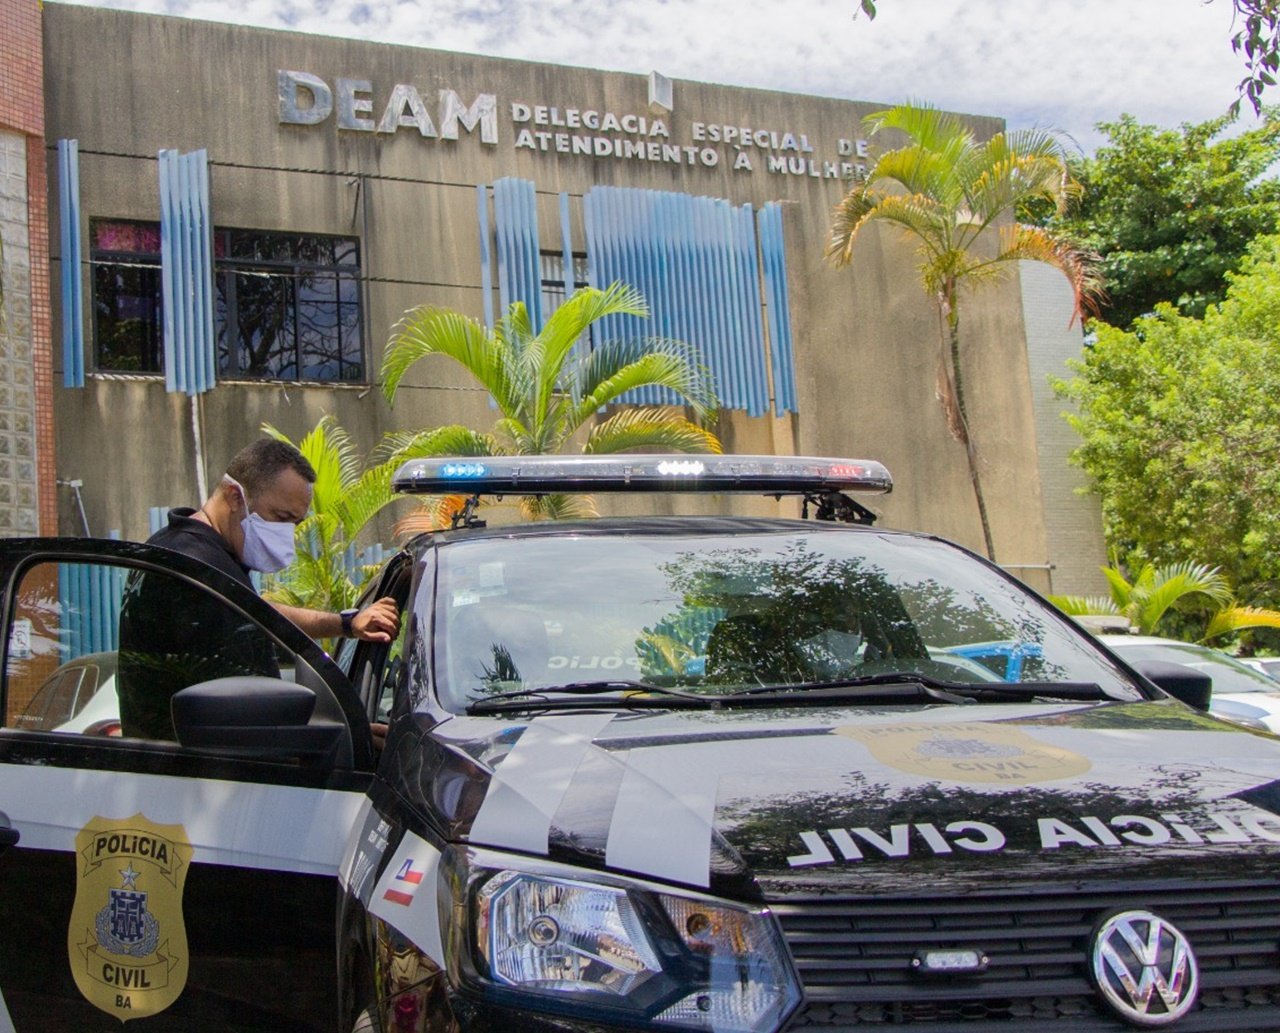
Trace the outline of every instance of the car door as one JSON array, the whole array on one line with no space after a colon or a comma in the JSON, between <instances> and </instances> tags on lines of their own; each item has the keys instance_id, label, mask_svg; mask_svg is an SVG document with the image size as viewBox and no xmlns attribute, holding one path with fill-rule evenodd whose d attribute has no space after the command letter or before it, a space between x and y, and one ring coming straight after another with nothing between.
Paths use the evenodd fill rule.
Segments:
<instances>
[{"instance_id":1,"label":"car door","mask_svg":"<svg viewBox=\"0 0 1280 1033\"><path fill-rule=\"evenodd\" d=\"M373 756L367 717L345 676L314 642L246 587L193 559L142 544L90 540L28 539L0 541L0 589L3 593L3 725L0 729L0 1030L106 1029L128 1020L131 1030L334 1030L337 1019L335 937L338 864L371 779ZM114 738L34 728L26 708L51 673L80 655L117 651L129 692L151 692L161 669L204 682L178 695L189 703L175 741L127 734ZM121 616L130 614L140 584L174 605L160 615L190 647L176 657L150 652L131 637L121 651ZM271 669L242 668L253 651L269 655ZM268 711L287 728L255 727Z\"/></svg>"}]
</instances>

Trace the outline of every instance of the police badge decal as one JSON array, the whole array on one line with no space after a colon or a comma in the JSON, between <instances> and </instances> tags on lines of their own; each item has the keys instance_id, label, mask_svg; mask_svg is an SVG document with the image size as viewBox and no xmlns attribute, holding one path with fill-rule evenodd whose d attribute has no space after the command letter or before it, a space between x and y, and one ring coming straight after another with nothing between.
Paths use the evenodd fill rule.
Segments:
<instances>
[{"instance_id":1,"label":"police badge decal","mask_svg":"<svg viewBox=\"0 0 1280 1033\"><path fill-rule=\"evenodd\" d=\"M99 1009L122 1021L154 1015L171 1006L185 988L188 971L188 953L181 901L192 852L182 825L157 825L139 814L124 820L111 820L95 817L76 837L77 889L68 932L68 952L74 980L84 997Z\"/></svg>"}]
</instances>

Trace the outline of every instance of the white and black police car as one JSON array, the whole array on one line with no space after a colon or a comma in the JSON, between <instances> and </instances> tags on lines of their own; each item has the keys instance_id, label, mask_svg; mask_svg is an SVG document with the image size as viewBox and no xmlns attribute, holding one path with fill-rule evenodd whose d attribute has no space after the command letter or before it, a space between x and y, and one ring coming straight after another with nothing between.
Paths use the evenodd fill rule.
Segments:
<instances>
[{"instance_id":1,"label":"white and black police car","mask_svg":"<svg viewBox=\"0 0 1280 1033\"><path fill-rule=\"evenodd\" d=\"M879 530L849 493L888 491L889 474L875 462L798 458L633 456L414 460L396 478L404 492L490 496L653 491L800 496L808 520L714 516L611 518L486 528L468 503L450 530L419 537L387 563L369 594L401 601L402 637L388 646L347 641L333 659L249 591L200 564L141 544L32 538L2 542L4 721L0 741L0 1030L379 1031L832 1030L897 1027L930 1030L1280 1030L1280 741L1209 717L1207 678L1175 667L1131 668L995 566L931 536ZM190 684L171 698L172 739L43 731L21 718L49 673L79 655L114 651L135 692L184 670ZM142 592L161 586L176 600L163 617L185 631L161 653L120 632ZM390 724L384 749L374 751L373 721ZM275 673L256 664L267 641Z\"/></svg>"}]
</instances>

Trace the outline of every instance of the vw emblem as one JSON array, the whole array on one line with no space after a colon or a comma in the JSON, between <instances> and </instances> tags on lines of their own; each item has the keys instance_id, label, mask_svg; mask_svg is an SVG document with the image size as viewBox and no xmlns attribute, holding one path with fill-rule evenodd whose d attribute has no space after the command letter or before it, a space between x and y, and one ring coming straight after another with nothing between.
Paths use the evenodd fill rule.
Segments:
<instances>
[{"instance_id":1,"label":"vw emblem","mask_svg":"<svg viewBox=\"0 0 1280 1033\"><path fill-rule=\"evenodd\" d=\"M1112 915L1099 926L1092 940L1091 973L1094 984L1108 1006L1123 1019L1137 1026L1158 1026L1172 1023L1186 1014L1195 1005L1198 989L1198 969L1189 941L1175 926L1151 912L1132 910Z\"/></svg>"}]
</instances>

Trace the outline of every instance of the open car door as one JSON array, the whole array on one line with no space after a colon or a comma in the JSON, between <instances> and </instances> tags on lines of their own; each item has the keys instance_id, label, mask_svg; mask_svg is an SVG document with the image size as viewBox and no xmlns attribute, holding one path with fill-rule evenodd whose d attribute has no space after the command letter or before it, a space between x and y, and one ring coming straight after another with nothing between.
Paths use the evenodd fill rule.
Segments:
<instances>
[{"instance_id":1,"label":"open car door","mask_svg":"<svg viewBox=\"0 0 1280 1033\"><path fill-rule=\"evenodd\" d=\"M337 1013L335 916L338 863L372 776L373 750L366 710L343 673L313 641L249 589L196 560L142 544L85 539L24 539L0 541L0 590L3 602L3 724L0 728L0 941L0 1030L97 1029L104 1013L142 1029L333 1030ZM101 673L87 698L62 702L62 683L83 686L86 678L66 675L88 656ZM76 720L88 706L105 720Z\"/></svg>"}]
</instances>

